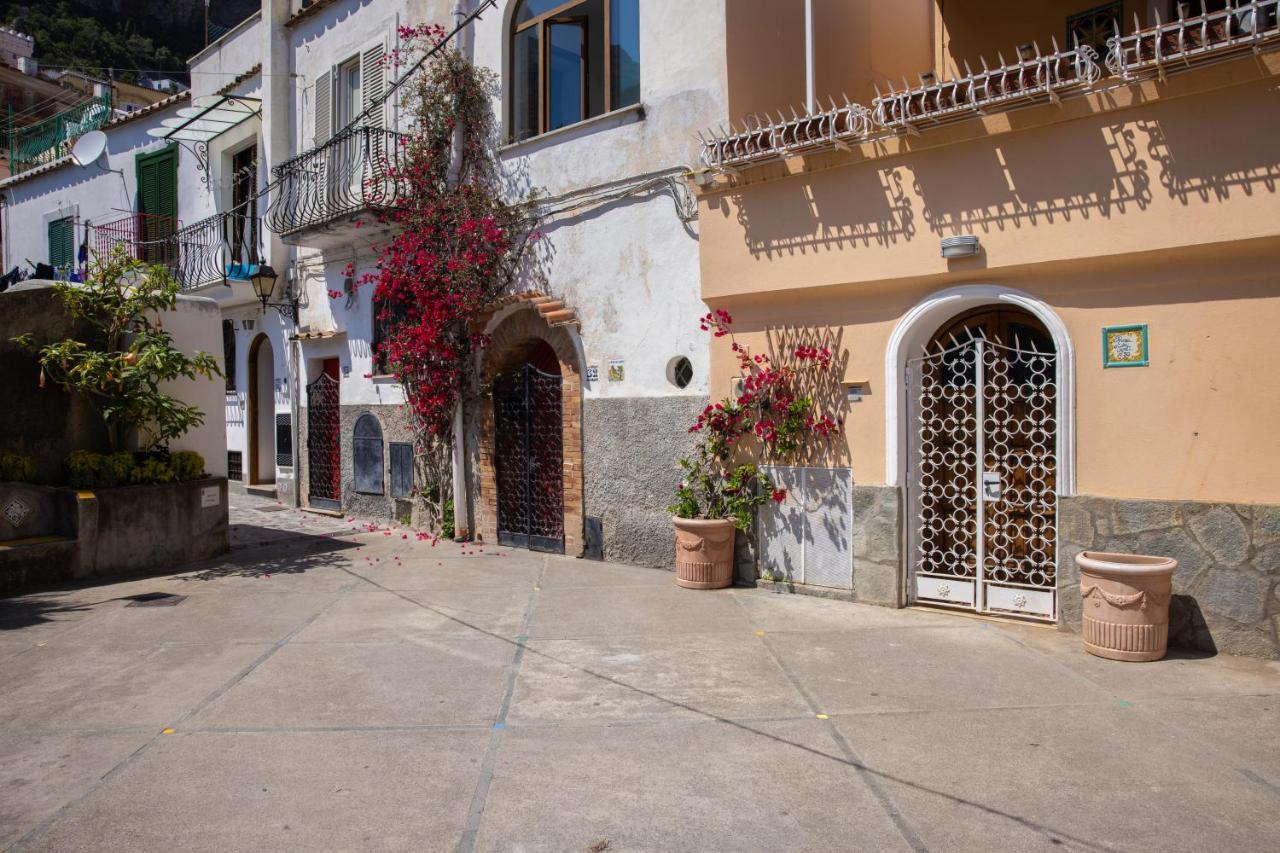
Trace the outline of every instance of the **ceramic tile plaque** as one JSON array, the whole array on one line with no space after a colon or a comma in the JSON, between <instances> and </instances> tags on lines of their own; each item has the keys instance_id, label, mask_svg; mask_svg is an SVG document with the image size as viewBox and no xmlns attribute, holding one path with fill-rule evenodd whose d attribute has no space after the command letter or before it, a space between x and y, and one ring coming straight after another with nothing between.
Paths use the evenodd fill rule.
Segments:
<instances>
[{"instance_id":1,"label":"ceramic tile plaque","mask_svg":"<svg viewBox=\"0 0 1280 853\"><path fill-rule=\"evenodd\" d=\"M21 526L29 514L30 510L29 506L20 499L15 497L4 507L4 516L15 528Z\"/></svg>"},{"instance_id":2,"label":"ceramic tile plaque","mask_svg":"<svg viewBox=\"0 0 1280 853\"><path fill-rule=\"evenodd\" d=\"M1147 366L1149 362L1148 339L1148 331L1146 323L1132 325L1103 327L1102 335L1104 368Z\"/></svg>"},{"instance_id":3,"label":"ceramic tile plaque","mask_svg":"<svg viewBox=\"0 0 1280 853\"><path fill-rule=\"evenodd\" d=\"M609 361L608 374L608 382L615 383L623 382L625 377L625 364L623 360L617 359Z\"/></svg>"}]
</instances>

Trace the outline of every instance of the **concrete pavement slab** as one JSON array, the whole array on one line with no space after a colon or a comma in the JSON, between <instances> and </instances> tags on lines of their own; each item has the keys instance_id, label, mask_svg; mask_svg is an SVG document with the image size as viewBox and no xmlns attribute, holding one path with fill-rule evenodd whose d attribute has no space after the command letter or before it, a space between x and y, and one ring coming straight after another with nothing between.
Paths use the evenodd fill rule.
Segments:
<instances>
[{"instance_id":1,"label":"concrete pavement slab","mask_svg":"<svg viewBox=\"0 0 1280 853\"><path fill-rule=\"evenodd\" d=\"M899 610L807 595L799 595L762 589L737 588L733 590L733 596L755 628L770 632L791 631L851 631L871 627L895 627L954 626L960 617L921 609Z\"/></svg>"},{"instance_id":2,"label":"concrete pavement slab","mask_svg":"<svg viewBox=\"0 0 1280 853\"><path fill-rule=\"evenodd\" d=\"M647 572L639 571L634 567L591 560L581 560L559 557L554 557L548 561L547 571L542 584L545 589L556 589L566 587L608 587L675 586L675 572L653 569Z\"/></svg>"},{"instance_id":3,"label":"concrete pavement slab","mask_svg":"<svg viewBox=\"0 0 1280 853\"><path fill-rule=\"evenodd\" d=\"M504 736L475 849L482 851L583 851L607 841L609 851L816 851L849 850L888 851L909 849L887 814L817 720L736 725L702 722L584 729L575 725L550 729L513 726Z\"/></svg>"},{"instance_id":4,"label":"concrete pavement slab","mask_svg":"<svg viewBox=\"0 0 1280 853\"><path fill-rule=\"evenodd\" d=\"M493 719L515 645L485 636L425 636L397 643L340 643L290 642L192 720L199 727L309 727L371 725L377 726L466 723L482 724Z\"/></svg>"},{"instance_id":5,"label":"concrete pavement slab","mask_svg":"<svg viewBox=\"0 0 1280 853\"><path fill-rule=\"evenodd\" d=\"M1204 851L1270 849L1280 834L1280 811L1274 794L1248 782L1191 742L1115 701L1108 706L967 710L902 715L886 714L834 718L834 722L931 850L1027 849Z\"/></svg>"},{"instance_id":6,"label":"concrete pavement slab","mask_svg":"<svg viewBox=\"0 0 1280 853\"><path fill-rule=\"evenodd\" d=\"M153 646L114 645L110 648L51 643L5 662L4 689L0 694L0 731L75 729L146 725L158 729L172 723L271 648L268 644L168 644Z\"/></svg>"},{"instance_id":7,"label":"concrete pavement slab","mask_svg":"<svg viewBox=\"0 0 1280 853\"><path fill-rule=\"evenodd\" d=\"M808 688L822 711L832 713L863 711L888 711L1112 701L1111 693L1004 638L985 623L964 620L948 626L869 628L856 633L790 632L765 635L785 666Z\"/></svg>"},{"instance_id":8,"label":"concrete pavement slab","mask_svg":"<svg viewBox=\"0 0 1280 853\"><path fill-rule=\"evenodd\" d=\"M564 640L531 639L514 696L510 716L513 721L660 719L671 717L748 718L808 716L808 708L792 684L753 634L743 630L736 634L684 634L674 637L660 634Z\"/></svg>"},{"instance_id":9,"label":"concrete pavement slab","mask_svg":"<svg viewBox=\"0 0 1280 853\"><path fill-rule=\"evenodd\" d=\"M477 767L488 732L375 732L176 734L163 738L30 847L50 851L123 850L162 853L185 851L452 850L465 820Z\"/></svg>"},{"instance_id":10,"label":"concrete pavement slab","mask_svg":"<svg viewBox=\"0 0 1280 853\"><path fill-rule=\"evenodd\" d=\"M593 586L543 589L539 596L535 618L529 635L540 639L662 634L667 635L746 631L748 623L743 611L734 603L732 590L695 591L665 585L631 587Z\"/></svg>"},{"instance_id":11,"label":"concrete pavement slab","mask_svg":"<svg viewBox=\"0 0 1280 853\"><path fill-rule=\"evenodd\" d=\"M123 733L67 733L36 735L0 734L0 848L7 850L41 820L53 815L64 803L74 800L93 783L126 758L154 735L154 729L143 732Z\"/></svg>"}]
</instances>

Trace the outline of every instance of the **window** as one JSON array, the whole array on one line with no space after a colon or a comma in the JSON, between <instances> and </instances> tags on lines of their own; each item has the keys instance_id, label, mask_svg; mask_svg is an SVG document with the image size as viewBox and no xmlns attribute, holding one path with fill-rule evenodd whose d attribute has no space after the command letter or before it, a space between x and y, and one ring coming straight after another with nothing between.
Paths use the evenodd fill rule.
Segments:
<instances>
[{"instance_id":1,"label":"window","mask_svg":"<svg viewBox=\"0 0 1280 853\"><path fill-rule=\"evenodd\" d=\"M222 327L224 358L225 390L230 393L236 391L236 342L234 326L234 322L230 320L222 320Z\"/></svg>"},{"instance_id":2,"label":"window","mask_svg":"<svg viewBox=\"0 0 1280 853\"><path fill-rule=\"evenodd\" d=\"M375 294L371 304L371 330L370 347L374 374L381 376L389 375L391 371L388 355L386 351L389 328L389 318L382 316L382 307Z\"/></svg>"},{"instance_id":3,"label":"window","mask_svg":"<svg viewBox=\"0 0 1280 853\"><path fill-rule=\"evenodd\" d=\"M136 159L136 169L138 188L138 238L141 242L139 258L150 263L159 263L172 258L173 252L163 241L174 233L177 214L177 180L178 150L176 145L171 145L158 152L139 154Z\"/></svg>"},{"instance_id":4,"label":"window","mask_svg":"<svg viewBox=\"0 0 1280 853\"><path fill-rule=\"evenodd\" d=\"M243 280L252 275L258 256L258 197L257 188L258 162L256 145L251 145L231 156L232 186L232 209L229 225L231 229L231 254L225 271L228 278Z\"/></svg>"},{"instance_id":5,"label":"window","mask_svg":"<svg viewBox=\"0 0 1280 853\"><path fill-rule=\"evenodd\" d=\"M686 388L692 380L693 370L690 360L683 356L679 356L669 361L667 372L668 381L680 389Z\"/></svg>"},{"instance_id":6,"label":"window","mask_svg":"<svg viewBox=\"0 0 1280 853\"><path fill-rule=\"evenodd\" d=\"M1067 21L1067 41L1068 49L1073 49L1078 45L1091 47L1099 57L1105 57L1108 51L1106 41L1115 36L1118 30L1123 32L1123 2L1112 2L1070 16Z\"/></svg>"},{"instance_id":7,"label":"window","mask_svg":"<svg viewBox=\"0 0 1280 853\"><path fill-rule=\"evenodd\" d=\"M639 102L639 0L524 0L515 12L510 48L511 78L508 136L513 140L522 140Z\"/></svg>"},{"instance_id":8,"label":"window","mask_svg":"<svg viewBox=\"0 0 1280 853\"><path fill-rule=\"evenodd\" d=\"M48 250L49 264L55 268L65 268L69 271L74 263L75 252L74 239L74 220L71 216L50 221L48 225Z\"/></svg>"}]
</instances>

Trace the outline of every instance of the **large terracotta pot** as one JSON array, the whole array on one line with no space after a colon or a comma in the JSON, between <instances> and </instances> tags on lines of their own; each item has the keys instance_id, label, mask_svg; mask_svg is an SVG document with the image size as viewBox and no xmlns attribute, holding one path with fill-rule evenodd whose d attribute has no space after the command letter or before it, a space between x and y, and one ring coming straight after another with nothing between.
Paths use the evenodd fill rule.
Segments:
<instances>
[{"instance_id":1,"label":"large terracotta pot","mask_svg":"<svg viewBox=\"0 0 1280 853\"><path fill-rule=\"evenodd\" d=\"M721 520L673 518L676 541L676 573L678 586L693 589L716 589L730 586L733 580L734 528L732 521Z\"/></svg>"},{"instance_id":2,"label":"large terracotta pot","mask_svg":"<svg viewBox=\"0 0 1280 853\"><path fill-rule=\"evenodd\" d=\"M1167 648L1171 579L1177 565L1177 560L1163 557L1085 551L1074 558L1080 571L1083 602L1083 638L1086 651L1098 656L1120 661L1155 661L1165 656Z\"/></svg>"}]
</instances>

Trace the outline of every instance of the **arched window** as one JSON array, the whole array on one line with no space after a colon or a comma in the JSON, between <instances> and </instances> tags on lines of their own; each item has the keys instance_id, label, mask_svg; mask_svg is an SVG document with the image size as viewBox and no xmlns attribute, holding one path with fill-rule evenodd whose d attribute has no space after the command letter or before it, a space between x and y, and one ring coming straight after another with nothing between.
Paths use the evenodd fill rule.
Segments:
<instances>
[{"instance_id":1,"label":"arched window","mask_svg":"<svg viewBox=\"0 0 1280 853\"><path fill-rule=\"evenodd\" d=\"M509 135L512 140L524 139L640 102L639 0L524 0L517 7L512 20L510 63Z\"/></svg>"}]
</instances>

